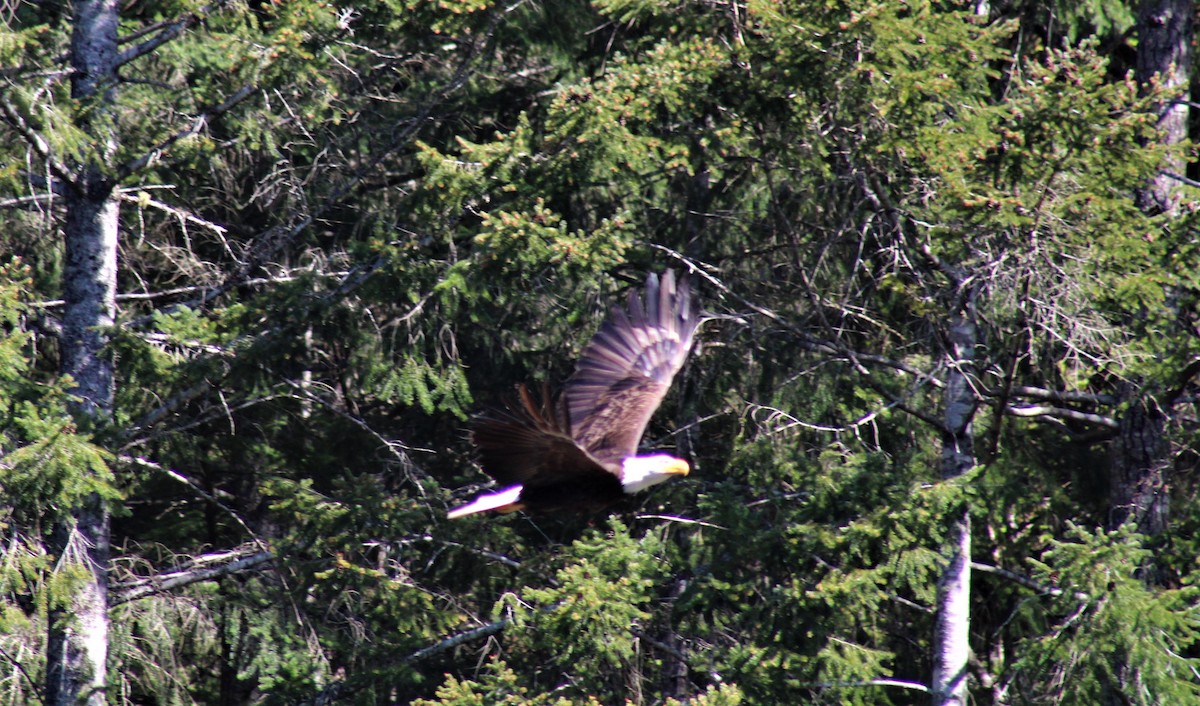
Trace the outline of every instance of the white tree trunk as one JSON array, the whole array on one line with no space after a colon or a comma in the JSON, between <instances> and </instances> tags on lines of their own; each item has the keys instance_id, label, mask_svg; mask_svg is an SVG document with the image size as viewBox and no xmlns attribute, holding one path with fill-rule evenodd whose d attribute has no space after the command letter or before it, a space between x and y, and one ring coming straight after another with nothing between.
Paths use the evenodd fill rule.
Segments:
<instances>
[{"instance_id":1,"label":"white tree trunk","mask_svg":"<svg viewBox=\"0 0 1200 706\"><path fill-rule=\"evenodd\" d=\"M111 356L105 349L111 327L115 320L115 297L118 226L118 204L111 194L95 200L89 194L71 193L66 200L65 243L65 262L63 274L63 289L65 305L61 340L62 372L73 377L77 385L74 393L79 399L76 411L88 416L108 417L112 410L113 396L113 365ZM90 186L97 179L86 177L82 181Z\"/></svg>"},{"instance_id":2,"label":"white tree trunk","mask_svg":"<svg viewBox=\"0 0 1200 706\"><path fill-rule=\"evenodd\" d=\"M107 349L109 330L114 322L119 204L114 196L114 185L105 178L106 164L116 150L116 140L109 106L115 96L118 22L116 0L80 0L76 1L72 42L72 99L88 105L85 122L78 126L90 136L92 148L82 164L77 164L73 183L65 185L65 261L63 275L64 316L61 340L61 372L74 378L77 384L74 411L81 428L101 430L111 417L113 401L113 361ZM73 706L80 703L101 706L106 703L105 687L109 630L108 610L109 512L104 500L95 494L71 511L71 517L58 523L51 538L61 567L80 566L89 578L70 597L66 608L51 610L47 649L46 705Z\"/></svg>"},{"instance_id":3,"label":"white tree trunk","mask_svg":"<svg viewBox=\"0 0 1200 706\"><path fill-rule=\"evenodd\" d=\"M969 509L964 506L948 516L948 564L939 582L932 685L934 706L965 706L967 702L967 670L969 653L970 599L970 562L971 542ZM968 302L951 320L949 335L951 350L945 393L944 431L941 476L947 480L960 476L975 465L972 421L977 405L971 382L977 333Z\"/></svg>"},{"instance_id":4,"label":"white tree trunk","mask_svg":"<svg viewBox=\"0 0 1200 706\"><path fill-rule=\"evenodd\" d=\"M935 647L933 681L933 703L937 706L965 706L967 702L967 669L969 654L970 597L970 515L965 508L951 522L950 538L952 542L950 562L940 580L938 590L938 608L935 632Z\"/></svg>"}]
</instances>

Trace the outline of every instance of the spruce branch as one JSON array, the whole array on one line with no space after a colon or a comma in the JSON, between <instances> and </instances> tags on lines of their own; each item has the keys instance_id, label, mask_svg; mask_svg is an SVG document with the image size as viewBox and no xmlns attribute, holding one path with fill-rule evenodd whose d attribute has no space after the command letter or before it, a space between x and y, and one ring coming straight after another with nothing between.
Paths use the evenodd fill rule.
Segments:
<instances>
[{"instance_id":1,"label":"spruce branch","mask_svg":"<svg viewBox=\"0 0 1200 706\"><path fill-rule=\"evenodd\" d=\"M339 205L362 184L380 165L400 148L411 143L419 129L425 125L436 109L469 80L476 70L476 63L494 36L501 22L511 13L523 5L528 0L517 0L507 6L494 11L486 29L473 39L454 72L444 84L433 92L425 103L384 146L371 151L372 157L343 182L332 189L322 203L306 213L298 209L284 218L282 222L262 232L254 239L250 257L222 282L208 288L197 298L168 307L163 313L169 313L179 307L199 308L236 287L237 283L270 261L318 219ZM164 149L190 133L185 129L124 168L129 173L140 163L149 163ZM148 315L126 322L125 327L135 328L143 326L152 320ZM215 110L219 110L235 98L236 94ZM192 128L197 129L201 127L194 121ZM241 90L254 89L248 85Z\"/></svg>"},{"instance_id":2,"label":"spruce branch","mask_svg":"<svg viewBox=\"0 0 1200 706\"><path fill-rule=\"evenodd\" d=\"M512 622L508 617L485 625L455 634L427 647L418 650L399 660L405 664L412 664L438 655L466 643L497 634L506 628ZM297 702L294 706L328 706L366 687L367 683L343 680L332 683L307 699Z\"/></svg>"}]
</instances>

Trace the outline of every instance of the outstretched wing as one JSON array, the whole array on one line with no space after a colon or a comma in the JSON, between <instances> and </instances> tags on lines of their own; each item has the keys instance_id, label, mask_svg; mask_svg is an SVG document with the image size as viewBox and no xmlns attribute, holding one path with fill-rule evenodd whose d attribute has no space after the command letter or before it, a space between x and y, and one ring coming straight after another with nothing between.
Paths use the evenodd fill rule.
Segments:
<instances>
[{"instance_id":1,"label":"outstretched wing","mask_svg":"<svg viewBox=\"0 0 1200 706\"><path fill-rule=\"evenodd\" d=\"M482 469L502 485L523 485L526 489L563 483L570 484L606 476L618 477L619 466L607 468L577 444L570 434L568 418L562 406L555 404L545 387L539 404L524 385L518 387L519 400L505 411L492 411L478 418L471 431L471 440L477 449Z\"/></svg>"},{"instance_id":2,"label":"outstretched wing","mask_svg":"<svg viewBox=\"0 0 1200 706\"><path fill-rule=\"evenodd\" d=\"M635 291L630 293L626 310L616 307L586 347L565 389L565 398L571 435L580 446L601 462L616 463L635 452L646 425L668 390L672 379L683 363L690 349L699 318L692 306L690 282L686 276L677 282L673 271L668 270L661 279L652 273L647 277L643 298Z\"/></svg>"}]
</instances>

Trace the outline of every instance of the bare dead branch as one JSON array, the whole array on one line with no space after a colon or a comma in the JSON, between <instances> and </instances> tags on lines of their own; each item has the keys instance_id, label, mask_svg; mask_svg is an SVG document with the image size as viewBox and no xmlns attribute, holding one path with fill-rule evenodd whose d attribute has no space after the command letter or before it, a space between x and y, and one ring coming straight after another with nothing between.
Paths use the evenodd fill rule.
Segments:
<instances>
[{"instance_id":1,"label":"bare dead branch","mask_svg":"<svg viewBox=\"0 0 1200 706\"><path fill-rule=\"evenodd\" d=\"M231 405L226 404L219 414L211 414L199 417L187 423L158 432L146 434L140 437L131 439L122 444L121 449L126 450L145 445L154 439L167 434L183 432L211 422L215 419L224 416L228 416L233 411L239 411L260 404L274 400L289 397L281 393L253 397ZM223 355L232 355L234 347L227 350L219 349Z\"/></svg>"},{"instance_id":2,"label":"bare dead branch","mask_svg":"<svg viewBox=\"0 0 1200 706\"><path fill-rule=\"evenodd\" d=\"M110 608L149 596L167 592L177 588L258 568L274 559L274 555L252 542L232 550L201 555L191 559L175 569L113 586L113 593L109 604Z\"/></svg>"},{"instance_id":3,"label":"bare dead branch","mask_svg":"<svg viewBox=\"0 0 1200 706\"><path fill-rule=\"evenodd\" d=\"M425 493L422 485L414 480L428 478L427 474L414 462L409 454L411 447L401 442L391 440L373 428L369 423L337 405L331 403L319 395L313 394L312 390L292 381L284 382L295 391L295 397L314 403L353 424L374 438L383 448L387 449L414 482L414 486L424 498Z\"/></svg>"},{"instance_id":4,"label":"bare dead branch","mask_svg":"<svg viewBox=\"0 0 1200 706\"><path fill-rule=\"evenodd\" d=\"M630 631L636 637L651 647L663 653L673 657L681 662L686 663L687 659L683 653L676 649L648 635L645 631L636 628Z\"/></svg>"},{"instance_id":5,"label":"bare dead branch","mask_svg":"<svg viewBox=\"0 0 1200 706\"><path fill-rule=\"evenodd\" d=\"M172 147L180 141L198 134L203 130L210 120L230 110L255 92L255 85L245 85L236 91L221 104L195 117L189 126L180 130L151 148L143 155L126 163L117 169L116 181L120 182L132 174L159 160Z\"/></svg>"},{"instance_id":6,"label":"bare dead branch","mask_svg":"<svg viewBox=\"0 0 1200 706\"><path fill-rule=\"evenodd\" d=\"M12 656L2 647L0 647L0 656L14 667L28 685L29 691L39 703L44 704L45 700L44 695L38 682L29 674L21 660Z\"/></svg>"},{"instance_id":7,"label":"bare dead branch","mask_svg":"<svg viewBox=\"0 0 1200 706\"><path fill-rule=\"evenodd\" d=\"M1057 586L1048 586L1040 583L1031 578L1003 568L977 562L971 562L972 570L999 576L1034 591L1040 595L1046 595L1056 597L1066 593L1063 589ZM1090 601L1090 597L1085 592L1075 592L1071 594L1076 600L1083 602Z\"/></svg>"},{"instance_id":8,"label":"bare dead branch","mask_svg":"<svg viewBox=\"0 0 1200 706\"><path fill-rule=\"evenodd\" d=\"M0 209L16 209L34 206L42 206L53 201L58 196L52 192L43 193L0 200Z\"/></svg>"},{"instance_id":9,"label":"bare dead branch","mask_svg":"<svg viewBox=\"0 0 1200 706\"><path fill-rule=\"evenodd\" d=\"M875 686L894 687L917 691L928 694L932 691L924 684L899 680L882 678L869 680L824 682L813 682L798 684L797 686L812 688L830 689L839 688L870 687Z\"/></svg>"},{"instance_id":10,"label":"bare dead branch","mask_svg":"<svg viewBox=\"0 0 1200 706\"><path fill-rule=\"evenodd\" d=\"M125 463L142 467L162 474L186 486L197 495L230 516L246 533L250 537L254 538L255 542L260 549L266 551L266 545L259 540L257 535L236 512L227 506L216 496L220 491L216 494L209 493L191 479L176 471L144 458L127 455L122 455L117 458Z\"/></svg>"},{"instance_id":11,"label":"bare dead branch","mask_svg":"<svg viewBox=\"0 0 1200 706\"><path fill-rule=\"evenodd\" d=\"M441 87L434 91L429 99L386 145L371 151L372 157L351 176L331 190L323 202L307 214L297 211L290 215L285 222L267 229L258 236L251 257L223 282L205 290L198 298L173 306L198 308L223 295L276 255L321 216L337 206L366 180L367 176L401 147L408 144L437 108L465 83L476 70L475 64L502 21L510 14L524 4L528 0L516 0L510 4L493 12L487 28L473 39L452 75ZM152 319L147 316L131 320L124 325L133 328L145 325ZM154 159L154 151L137 160ZM169 313L175 307L170 307L160 313Z\"/></svg>"},{"instance_id":12,"label":"bare dead branch","mask_svg":"<svg viewBox=\"0 0 1200 706\"><path fill-rule=\"evenodd\" d=\"M200 217L188 211L170 205L147 196L142 189L138 189L139 193L135 194L123 189L119 194L122 201L138 205L140 207L149 207L166 213L178 219L181 223L195 225L215 233L219 236L224 236L229 229L221 225Z\"/></svg>"},{"instance_id":13,"label":"bare dead branch","mask_svg":"<svg viewBox=\"0 0 1200 706\"><path fill-rule=\"evenodd\" d=\"M1163 399L1164 405L1169 406L1175 403L1181 397L1188 386L1195 377L1200 374L1200 358L1196 358L1191 361L1181 372L1177 379L1174 387L1166 393Z\"/></svg>"},{"instance_id":14,"label":"bare dead branch","mask_svg":"<svg viewBox=\"0 0 1200 706\"><path fill-rule=\"evenodd\" d=\"M8 99L0 99L0 109L9 125L20 134L31 149L46 163L57 178L75 189L75 176L69 168L54 157L48 141L27 123L24 117Z\"/></svg>"},{"instance_id":15,"label":"bare dead branch","mask_svg":"<svg viewBox=\"0 0 1200 706\"><path fill-rule=\"evenodd\" d=\"M674 515L658 514L637 514L635 517L640 520L644 519L659 520L687 525L700 526L721 530L727 530L730 528L708 522Z\"/></svg>"},{"instance_id":16,"label":"bare dead branch","mask_svg":"<svg viewBox=\"0 0 1200 706\"><path fill-rule=\"evenodd\" d=\"M151 38L144 42L127 49L117 56L116 67L120 67L152 52L165 43L174 39L201 21L213 11L214 5L206 5L171 21L159 22L120 39L120 43L126 43L157 31ZM222 7L228 3L223 1L215 3L216 7Z\"/></svg>"},{"instance_id":17,"label":"bare dead branch","mask_svg":"<svg viewBox=\"0 0 1200 706\"><path fill-rule=\"evenodd\" d=\"M193 285L152 292L136 292L120 293L115 296L117 302L146 301L202 292L210 288L205 285ZM238 283L237 287L255 287L292 282L300 278L297 274L284 274L279 276L250 278ZM51 310L64 306L64 300L57 299L30 303L29 306L45 310ZM344 271L316 273L319 277L341 278L349 274ZM310 272L311 270L304 268L291 272Z\"/></svg>"},{"instance_id":18,"label":"bare dead branch","mask_svg":"<svg viewBox=\"0 0 1200 706\"><path fill-rule=\"evenodd\" d=\"M403 659L404 663L411 663L423 660L454 648L462 644L498 633L510 624L511 620L507 619L502 619L479 627L456 634L430 646L414 652Z\"/></svg>"},{"instance_id":19,"label":"bare dead branch","mask_svg":"<svg viewBox=\"0 0 1200 706\"><path fill-rule=\"evenodd\" d=\"M185 404L197 398L212 388L210 383L206 381L176 393L169 398L161 405L145 414L124 431L124 436L131 436L153 426Z\"/></svg>"},{"instance_id":20,"label":"bare dead branch","mask_svg":"<svg viewBox=\"0 0 1200 706\"><path fill-rule=\"evenodd\" d=\"M1085 412L1068 408L1045 405L1009 405L1004 411L1007 415L1019 417L1045 417L1057 419L1067 419L1094 424L1114 429L1118 428L1119 424L1115 419L1103 415Z\"/></svg>"},{"instance_id":21,"label":"bare dead branch","mask_svg":"<svg viewBox=\"0 0 1200 706\"><path fill-rule=\"evenodd\" d=\"M1065 390L1067 391L1052 390L1029 386L1014 386L1010 392L1014 396L1058 402L1104 405L1116 404L1116 399L1110 395L1097 394Z\"/></svg>"},{"instance_id":22,"label":"bare dead branch","mask_svg":"<svg viewBox=\"0 0 1200 706\"><path fill-rule=\"evenodd\" d=\"M777 408L760 404L750 403L747 407L747 412L757 421L759 413L765 413L766 422L769 426L769 433L777 433L787 431L796 428L802 428L812 431L827 432L836 434L853 433L857 436L859 428L865 425L872 424L879 415L894 406L889 404L861 415L859 418L837 426L824 425L807 422Z\"/></svg>"},{"instance_id":23,"label":"bare dead branch","mask_svg":"<svg viewBox=\"0 0 1200 706\"><path fill-rule=\"evenodd\" d=\"M809 350L834 356L848 362L862 377L865 383L884 398L889 405L906 413L937 429L944 428L940 420L909 405L878 381L867 367L868 363L874 366L890 368L911 375L916 385L930 385L939 389L945 385L936 376L896 360L885 357L858 351L834 341L814 338L801 328L772 311L756 304L734 292L709 272L715 268L698 263L691 258L664 246L646 243L651 247L665 252L688 267L689 271L700 276L719 290L755 312L766 317L794 335L798 343Z\"/></svg>"},{"instance_id":24,"label":"bare dead branch","mask_svg":"<svg viewBox=\"0 0 1200 706\"><path fill-rule=\"evenodd\" d=\"M1200 187L1200 182L1168 170L1161 170L1159 173L1163 176L1174 180L1191 187ZM1190 106L1195 104L1189 103Z\"/></svg>"}]
</instances>

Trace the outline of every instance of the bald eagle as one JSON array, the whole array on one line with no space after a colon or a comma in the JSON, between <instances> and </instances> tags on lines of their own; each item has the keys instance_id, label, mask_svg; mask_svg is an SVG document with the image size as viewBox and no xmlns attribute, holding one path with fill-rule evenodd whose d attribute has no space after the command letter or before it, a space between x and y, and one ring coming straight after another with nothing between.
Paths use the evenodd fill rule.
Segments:
<instances>
[{"instance_id":1,"label":"bald eagle","mask_svg":"<svg viewBox=\"0 0 1200 706\"><path fill-rule=\"evenodd\" d=\"M524 386L518 386L518 401L505 410L487 413L478 418L470 434L483 470L504 488L448 512L451 519L491 510L504 513L516 511L601 510L631 494L689 472L687 461L664 454L636 455L638 444L647 424L687 356L700 318L692 305L689 280L668 270L661 279L651 272L645 282L644 299L632 290L626 308L616 307L586 347L560 397L555 401L544 386L539 399Z\"/></svg>"}]
</instances>

